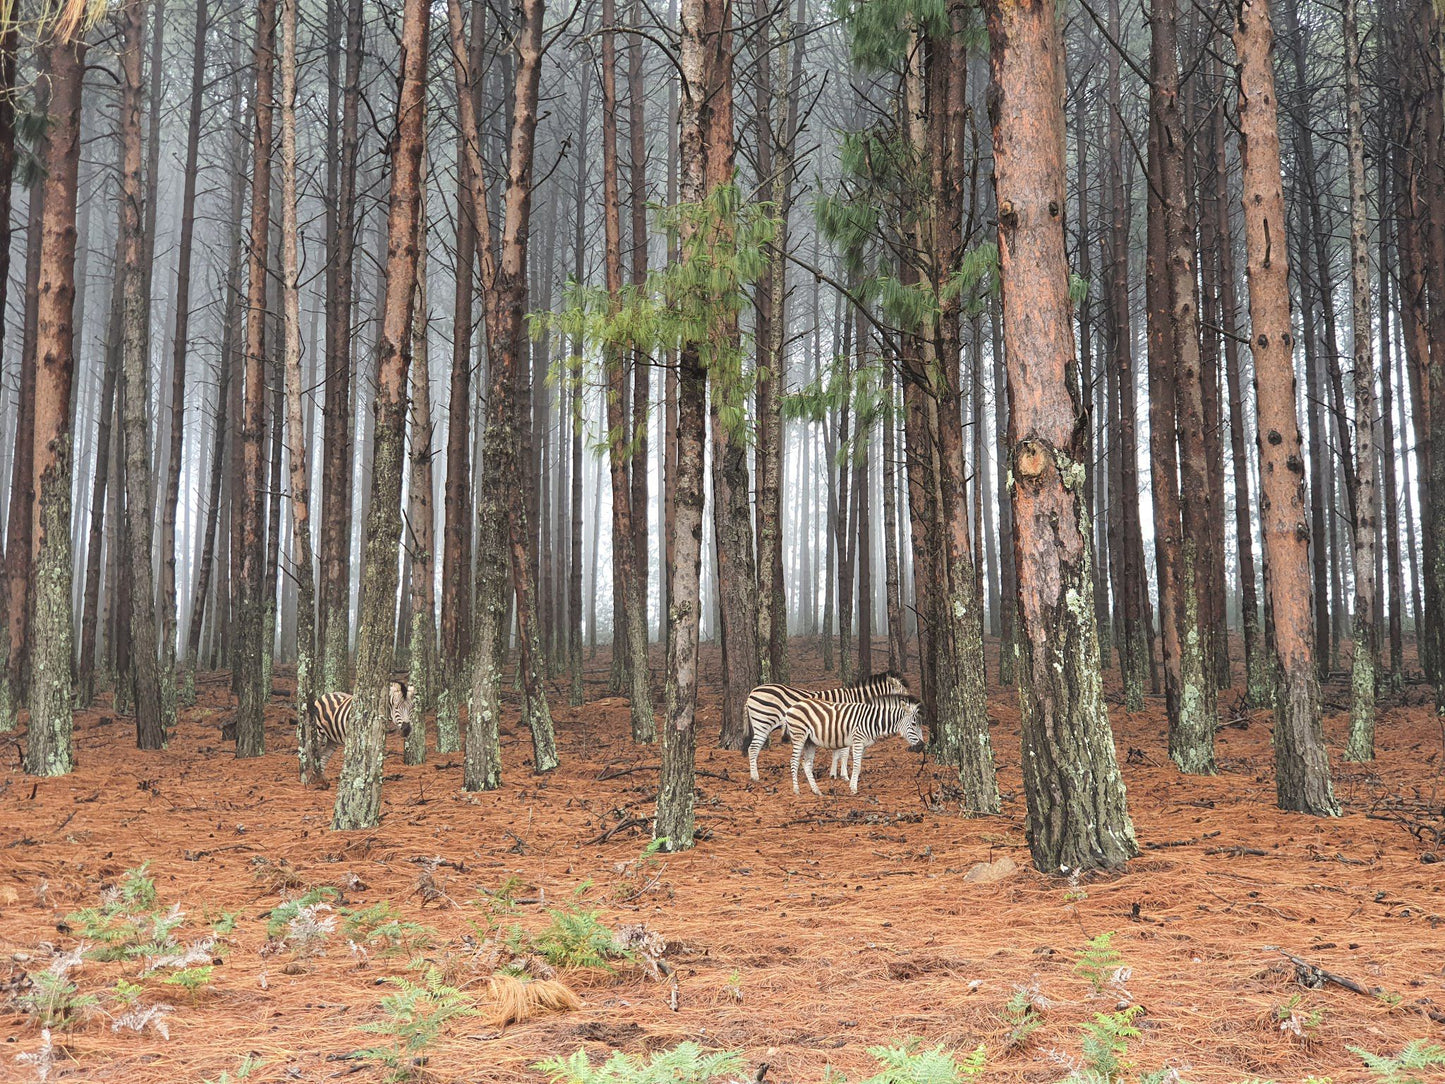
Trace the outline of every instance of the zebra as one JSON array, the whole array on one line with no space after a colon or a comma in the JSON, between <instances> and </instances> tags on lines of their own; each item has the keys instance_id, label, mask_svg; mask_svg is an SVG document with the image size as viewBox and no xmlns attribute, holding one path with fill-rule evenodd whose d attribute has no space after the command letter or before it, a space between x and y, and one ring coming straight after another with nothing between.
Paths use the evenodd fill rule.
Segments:
<instances>
[{"instance_id":1,"label":"zebra","mask_svg":"<svg viewBox=\"0 0 1445 1084\"><path fill-rule=\"evenodd\" d=\"M342 746L353 715L353 694L345 692L333 692L316 697L312 703L312 717L316 728L323 774L336 749ZM399 729L403 738L408 737L412 727L411 716L415 690L404 682L392 681L389 687L390 717L387 733Z\"/></svg>"},{"instance_id":2,"label":"zebra","mask_svg":"<svg viewBox=\"0 0 1445 1084\"><path fill-rule=\"evenodd\" d=\"M802 699L787 709L783 724L793 743L791 762L793 791L799 794L798 769L802 762L808 783L815 794L822 795L814 778L812 763L817 748L838 749L849 748L852 754L851 793L856 794L864 748L893 733L903 738L912 752L922 751L924 739L921 717L922 705L917 699L905 694L883 698L867 703L830 703L812 699Z\"/></svg>"},{"instance_id":3,"label":"zebra","mask_svg":"<svg viewBox=\"0 0 1445 1084\"><path fill-rule=\"evenodd\" d=\"M887 696L908 695L908 686L898 674L890 671L867 678L848 686L817 690L803 690L780 684L764 684L753 689L746 700L745 713L751 735L748 753L751 779L759 782L757 762L759 754L773 732L782 726L785 712L800 700L811 699L832 703L865 702ZM836 750L831 772L836 778L840 756L843 761L842 771L847 772L847 750Z\"/></svg>"}]
</instances>

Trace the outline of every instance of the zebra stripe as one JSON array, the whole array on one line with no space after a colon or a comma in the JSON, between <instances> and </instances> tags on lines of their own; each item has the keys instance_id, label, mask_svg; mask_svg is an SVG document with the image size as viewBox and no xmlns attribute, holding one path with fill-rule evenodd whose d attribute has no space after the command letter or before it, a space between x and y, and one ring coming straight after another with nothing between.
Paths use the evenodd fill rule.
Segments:
<instances>
[{"instance_id":1,"label":"zebra stripe","mask_svg":"<svg viewBox=\"0 0 1445 1084\"><path fill-rule=\"evenodd\" d=\"M887 697L868 703L830 703L812 699L800 700L788 709L784 718L784 725L793 743L791 762L793 790L798 794L798 768L802 762L810 788L817 794L821 795L813 774L813 760L817 748L836 750L850 749L852 754L851 793L856 794L864 749L883 737L894 734L902 737L912 750L922 747L921 703L909 695Z\"/></svg>"},{"instance_id":2,"label":"zebra stripe","mask_svg":"<svg viewBox=\"0 0 1445 1084\"><path fill-rule=\"evenodd\" d=\"M749 748L750 777L754 782L759 780L757 764L759 754L773 732L782 727L785 714L794 704L806 699L829 703L866 702L887 696L908 695L908 688L902 678L895 673L888 672L867 678L848 686L816 690L804 690L780 684L763 684L751 690L745 705L745 714L751 733ZM833 775L837 773L839 754L843 757L846 772L846 750L834 756Z\"/></svg>"},{"instance_id":3,"label":"zebra stripe","mask_svg":"<svg viewBox=\"0 0 1445 1084\"><path fill-rule=\"evenodd\" d=\"M312 717L316 728L322 761L323 772L335 750L343 745L353 716L353 695L345 692L332 692L315 698L312 703ZM405 682L391 682L390 687L390 724L387 728L388 732L399 729L404 737L409 735L411 728L411 714L414 692Z\"/></svg>"}]
</instances>

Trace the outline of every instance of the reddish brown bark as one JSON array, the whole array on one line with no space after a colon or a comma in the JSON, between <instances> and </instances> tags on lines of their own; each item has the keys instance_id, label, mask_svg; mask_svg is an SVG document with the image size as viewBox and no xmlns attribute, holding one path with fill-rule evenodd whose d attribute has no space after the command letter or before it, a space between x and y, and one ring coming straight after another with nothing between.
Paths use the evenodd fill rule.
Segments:
<instances>
[{"instance_id":1,"label":"reddish brown bark","mask_svg":"<svg viewBox=\"0 0 1445 1084\"><path fill-rule=\"evenodd\" d=\"M48 107L51 119L41 147L44 211L38 244L33 468L30 484L36 495L35 529L30 557L36 580L31 664L33 668L25 768L32 775L55 775L71 771L72 696L71 673L73 635L71 547L71 397L74 373L73 316L81 94L87 48L83 40L57 40L46 50L51 92Z\"/></svg>"},{"instance_id":2,"label":"reddish brown bark","mask_svg":"<svg viewBox=\"0 0 1445 1084\"><path fill-rule=\"evenodd\" d=\"M1239 64L1239 103L1243 192L1252 349L1254 357L1260 458L1262 532L1269 572L1266 578L1280 678L1276 702L1275 744L1279 806L1323 816L1337 813L1322 734L1311 625L1308 536L1305 520L1302 451L1296 407L1285 212L1280 167L1277 106L1272 58L1273 37L1268 0L1242 0L1234 35Z\"/></svg>"},{"instance_id":3,"label":"reddish brown bark","mask_svg":"<svg viewBox=\"0 0 1445 1084\"><path fill-rule=\"evenodd\" d=\"M1091 543L1085 492L1083 411L1076 400L1071 308L1063 223L1064 193L1063 52L1052 0L990 0L986 5L991 44L993 138L1010 419L1009 444L1018 582L1024 783L1028 800L1028 841L1040 871L1116 866L1137 853L1103 698L1092 592Z\"/></svg>"}]
</instances>

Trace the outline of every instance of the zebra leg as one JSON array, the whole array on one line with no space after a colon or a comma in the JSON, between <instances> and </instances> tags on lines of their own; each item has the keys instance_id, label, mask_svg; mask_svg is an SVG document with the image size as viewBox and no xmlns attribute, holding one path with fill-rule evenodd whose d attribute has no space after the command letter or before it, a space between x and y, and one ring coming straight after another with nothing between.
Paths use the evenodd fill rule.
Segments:
<instances>
[{"instance_id":1,"label":"zebra leg","mask_svg":"<svg viewBox=\"0 0 1445 1084\"><path fill-rule=\"evenodd\" d=\"M804 745L806 740L800 736L795 735L793 739L793 751L791 759L792 788L796 796L800 793L798 781L799 764L802 758Z\"/></svg>"},{"instance_id":2,"label":"zebra leg","mask_svg":"<svg viewBox=\"0 0 1445 1084\"><path fill-rule=\"evenodd\" d=\"M814 776L813 761L818 747L809 741L804 758L804 769L807 780L813 792L821 797L822 793L817 784Z\"/></svg>"},{"instance_id":3,"label":"zebra leg","mask_svg":"<svg viewBox=\"0 0 1445 1084\"><path fill-rule=\"evenodd\" d=\"M852 772L850 782L850 790L852 794L856 795L858 791L858 783L864 746L861 742L855 742L852 748Z\"/></svg>"},{"instance_id":4,"label":"zebra leg","mask_svg":"<svg viewBox=\"0 0 1445 1084\"><path fill-rule=\"evenodd\" d=\"M848 746L833 752L830 768L830 778L848 777L849 754Z\"/></svg>"},{"instance_id":5,"label":"zebra leg","mask_svg":"<svg viewBox=\"0 0 1445 1084\"><path fill-rule=\"evenodd\" d=\"M760 728L754 725L748 753L749 759L750 777L752 781L757 782L760 778L758 772L758 756L768 740L772 732L772 728Z\"/></svg>"}]
</instances>

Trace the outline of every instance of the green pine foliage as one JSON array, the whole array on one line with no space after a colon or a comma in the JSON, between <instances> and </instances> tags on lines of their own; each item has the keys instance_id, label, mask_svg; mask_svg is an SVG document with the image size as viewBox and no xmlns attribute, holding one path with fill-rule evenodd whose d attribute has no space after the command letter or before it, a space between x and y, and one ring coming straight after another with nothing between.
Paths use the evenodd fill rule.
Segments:
<instances>
[{"instance_id":1,"label":"green pine foliage","mask_svg":"<svg viewBox=\"0 0 1445 1084\"><path fill-rule=\"evenodd\" d=\"M749 289L766 265L766 249L777 232L776 211L770 204L745 203L736 184L719 185L701 203L677 205L661 212L661 226L678 245L682 258L650 272L643 287L627 285L614 300L605 290L571 283L559 312L530 314L529 321L534 336L549 333L599 349L608 356L620 349L636 349L654 357L693 343L708 373L721 422L741 440L747 432L747 405L757 374L743 369L747 352L737 328L738 317L751 302ZM566 362L575 380L583 367L583 359L574 357ZM621 434L608 434L605 448L621 439Z\"/></svg>"}]
</instances>

